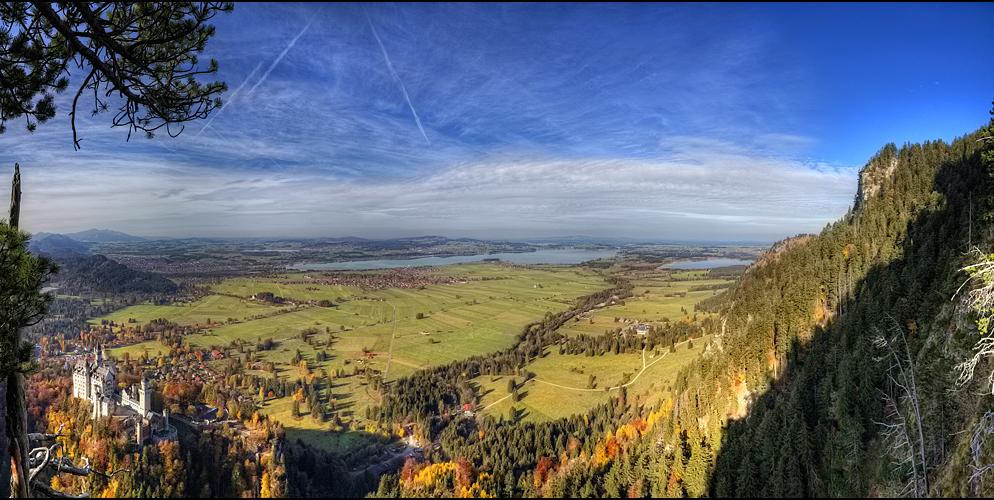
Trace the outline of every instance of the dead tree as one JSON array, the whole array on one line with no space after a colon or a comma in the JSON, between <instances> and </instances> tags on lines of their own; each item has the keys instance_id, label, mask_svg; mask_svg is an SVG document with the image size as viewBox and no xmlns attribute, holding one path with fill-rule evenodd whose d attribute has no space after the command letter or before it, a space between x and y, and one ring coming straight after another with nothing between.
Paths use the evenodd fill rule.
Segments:
<instances>
[{"instance_id":1,"label":"dead tree","mask_svg":"<svg viewBox=\"0 0 994 500\"><path fill-rule=\"evenodd\" d=\"M902 495L910 490L917 499L928 494L928 481L919 397L914 370L913 360L903 329L892 316L892 338L888 341L882 332L876 328L872 341L875 346L885 351L885 355L877 360L891 360L887 372L887 380L896 391L881 391L886 409L886 422L876 422L883 427L883 435L890 444L889 450L898 458L895 470L908 466L911 468L911 476ZM903 351L898 344L899 339L903 346Z\"/></svg>"},{"instance_id":2,"label":"dead tree","mask_svg":"<svg viewBox=\"0 0 994 500\"><path fill-rule=\"evenodd\" d=\"M51 298L39 292L44 279L58 269L47 259L31 255L25 250L27 235L17 230L21 197L19 165L15 165L9 218L0 241L0 371L6 383L5 400L6 405L5 424L8 452L11 458L11 498L28 498L34 493L63 498L75 497L51 488L46 482L37 478L47 468L62 473L87 476L91 474L108 475L92 469L86 459L80 468L67 457L57 455L62 445L57 438L62 436L61 429L55 434L28 434L26 405L23 373L33 368L32 357L34 346L22 340L21 328L33 324L44 315Z\"/></svg>"},{"instance_id":3,"label":"dead tree","mask_svg":"<svg viewBox=\"0 0 994 500\"><path fill-rule=\"evenodd\" d=\"M977 324L981 337L974 346L974 354L955 368L960 372L956 384L963 387L973 379L976 369L980 363L994 356L994 336L990 332L990 321L994 308L994 255L986 255L975 246L971 251L977 263L960 269L970 276L960 287L954 295L953 300L965 286L973 281L980 283L968 292L970 307L980 314ZM994 412L987 410L975 426L971 441L972 468L973 472L969 480L975 494L981 474L994 468L994 464L981 464L981 452L990 436L994 431ZM988 376L991 385L990 390L994 395L994 369Z\"/></svg>"},{"instance_id":4,"label":"dead tree","mask_svg":"<svg viewBox=\"0 0 994 500\"><path fill-rule=\"evenodd\" d=\"M27 426L27 417L23 384L24 378L22 372L11 365L6 379L5 404L6 402L5 427L9 454L11 458L11 497L25 498L30 495L25 466L28 455ZM17 230L18 226L21 195L19 165L15 164L15 171L12 183L11 203L8 222L11 229ZM3 334L10 342L7 348L16 351L21 346L20 327L14 320L10 324L5 326ZM17 355L12 353L15 360Z\"/></svg>"},{"instance_id":5,"label":"dead tree","mask_svg":"<svg viewBox=\"0 0 994 500\"><path fill-rule=\"evenodd\" d=\"M979 313L980 317L977 323L981 336L974 347L974 355L956 367L960 372L957 381L957 385L964 385L973 379L975 370L978 364L985 359L994 356L994 337L989 330L989 322L994 311L994 256L988 256L983 253L975 246L971 252L979 261L975 264L959 269L968 273L970 277L960 287L954 295L953 300L965 286L972 282L979 282L979 286L969 291L968 295L970 303L970 307ZM991 379L991 393L994 394L994 369L987 378Z\"/></svg>"},{"instance_id":6,"label":"dead tree","mask_svg":"<svg viewBox=\"0 0 994 500\"><path fill-rule=\"evenodd\" d=\"M57 474L66 473L78 476L89 476L94 473L109 479L118 473L128 471L124 469L120 469L108 474L92 469L87 458L83 458L84 466L76 466L69 457L55 455L61 452L62 442L58 441L58 437L67 437L61 432L65 426L64 423L56 434L29 434L28 438L33 447L30 454L28 479L33 490L50 497L59 498L88 498L89 494L72 495L54 489L45 481L38 479L42 472L49 469Z\"/></svg>"}]
</instances>

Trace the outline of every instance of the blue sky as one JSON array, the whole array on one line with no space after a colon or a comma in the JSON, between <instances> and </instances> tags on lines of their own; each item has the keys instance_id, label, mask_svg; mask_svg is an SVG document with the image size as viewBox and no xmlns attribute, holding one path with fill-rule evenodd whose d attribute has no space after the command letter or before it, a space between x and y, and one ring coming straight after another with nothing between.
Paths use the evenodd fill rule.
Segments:
<instances>
[{"instance_id":1,"label":"blue sky","mask_svg":"<svg viewBox=\"0 0 994 500\"><path fill-rule=\"evenodd\" d=\"M991 4L631 4L237 4L233 13L215 18L217 30L201 60L216 58L228 87L223 108L208 119L189 124L179 138L126 139L127 130L110 128L108 114L85 118L79 125L84 149L73 152L67 114L72 91L58 98L60 116L29 133L14 122L0 139L0 163L7 174L15 161L21 163L24 188L23 225L30 231L69 232L98 226L144 236L389 237L435 234L452 237L511 238L574 235L638 237L646 240L770 242L803 232L816 232L845 213L855 195L857 171L883 144L954 138L986 124L994 92L994 8Z\"/></svg>"}]
</instances>

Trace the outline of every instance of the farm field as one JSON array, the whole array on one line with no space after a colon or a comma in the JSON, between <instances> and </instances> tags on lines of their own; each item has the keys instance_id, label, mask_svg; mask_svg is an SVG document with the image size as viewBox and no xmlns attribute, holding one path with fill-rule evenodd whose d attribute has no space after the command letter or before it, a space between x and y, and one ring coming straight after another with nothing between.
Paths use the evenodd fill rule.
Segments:
<instances>
[{"instance_id":1,"label":"farm field","mask_svg":"<svg viewBox=\"0 0 994 500\"><path fill-rule=\"evenodd\" d=\"M164 306L136 305L96 319L126 323L132 317L140 324L161 317L190 327L234 318L232 322L184 336L184 341L206 350L225 349L240 342L254 352L256 343L272 338L276 348L255 353L257 361L274 363L280 380L302 380L312 373L339 373L330 392L321 384L321 399L336 401L335 413L346 426L331 431L332 423L315 421L302 406L300 419L291 417L292 397L265 399L259 412L284 423L289 437L344 454L376 441L367 434L366 409L379 401L364 372L369 369L390 381L426 368L512 347L523 326L572 307L574 299L611 287L600 272L567 266L510 266L489 262L451 265L432 269L431 273L452 282L402 288L365 288L312 282L332 279L319 273L290 273L272 277L230 279L211 287L215 293L192 303ZM628 374L627 394L658 394L671 383L678 370L699 357L707 340L702 339L693 351L680 344L676 353L662 352L652 360L649 353L594 356L560 355L556 350L526 366L537 376L518 390L522 400L512 404L507 391L507 376L493 380L487 375L474 380L484 394L477 408L485 414L507 415L513 406L523 420L540 421L564 417L591 409L617 393L616 387ZM565 324L559 331L565 335L600 334L628 325L615 317L655 323L693 318L693 304L714 294L715 290L689 291L694 286L727 284L732 282L707 279L706 271L664 271L630 275L636 295L616 304L591 311L585 318ZM113 355L141 356L147 347L150 358L165 350L153 341L112 350ZM263 291L305 304L276 306L247 298ZM335 300L334 307L319 307L305 302ZM272 378L273 373L251 368L246 373ZM596 389L586 390L590 374L596 375ZM307 364L306 370L293 361L298 354ZM216 368L231 361L210 361ZM305 329L313 332L305 341L301 334Z\"/></svg>"},{"instance_id":2,"label":"farm field","mask_svg":"<svg viewBox=\"0 0 994 500\"><path fill-rule=\"evenodd\" d=\"M646 352L644 371L642 354L606 354L601 356L563 355L553 352L530 363L526 368L536 376L518 389L520 399L516 403L508 396L508 376L492 378L485 376L478 377L472 381L480 385L480 392L484 394L478 405L478 413L507 417L512 407L516 409L518 418L528 421L544 421L567 417L577 413L584 413L618 394L617 388L626 374L632 379L625 385L629 397L640 396L653 398L645 400L650 404L664 396L663 390L670 386L680 369L700 356L711 337L707 336L694 340L694 349L689 349L686 342L679 343L674 354L664 350L651 359L652 352ZM595 376L595 388L588 389L590 375ZM523 381L523 377L517 377L519 386Z\"/></svg>"},{"instance_id":3,"label":"farm field","mask_svg":"<svg viewBox=\"0 0 994 500\"><path fill-rule=\"evenodd\" d=\"M281 284L276 281L306 281L304 277L307 273L289 273L278 279L266 278L232 278L211 287L212 291L219 293L247 297L260 293L269 292L275 296L291 300L304 302L312 300L318 301L324 299L332 300L339 297L348 298L360 290L353 287L318 284Z\"/></svg>"},{"instance_id":4,"label":"farm field","mask_svg":"<svg viewBox=\"0 0 994 500\"><path fill-rule=\"evenodd\" d=\"M199 333L184 336L184 341L204 349L225 348L236 342L245 342L250 349L261 340L272 339L278 344L274 349L256 353L259 360L275 363L280 378L294 380L308 376L306 371L291 363L298 351L314 373L343 371L346 376L336 379L334 391L340 415L351 429L364 429L365 408L378 400L363 376L352 374L370 368L384 373L386 381L411 374L417 370L511 347L524 325L570 308L574 299L611 287L598 273L567 266L508 267L492 263L472 263L435 268L432 273L453 278L449 284L430 284L420 288L385 288L373 290L318 284L281 284L276 281L302 281L305 273L282 275L276 278L237 278L214 286L212 291L246 297L268 291L276 295L299 301L348 299L334 307L271 305L262 302L223 295L209 295L193 303L166 306L136 305L96 319L126 322L132 317L140 324L159 317L191 326L233 318L239 322L212 327ZM289 434L329 449L340 450L365 442L348 433L328 433L329 422L317 423L303 410L301 419L290 418L291 397L267 400L260 411L284 422ZM113 351L115 355L141 356L143 343ZM154 341L147 351L154 357L162 346ZM306 329L316 332L305 342L299 334ZM248 321L242 319L282 311L286 312ZM328 358L318 363L322 350ZM265 372L248 371L260 376Z\"/></svg>"},{"instance_id":5,"label":"farm field","mask_svg":"<svg viewBox=\"0 0 994 500\"><path fill-rule=\"evenodd\" d=\"M721 292L717 290L707 290L689 291L694 287L731 285L734 281L709 279L707 271L685 271L677 272L662 271L652 274L641 273L636 277L631 278L634 296L624 300L624 305L618 304L591 311L583 318L569 322L558 331L566 336L587 335L601 335L627 326L626 320L659 324L667 321L672 322L691 319L695 317L694 306L698 302ZM687 279L698 278L691 281L672 281L671 278ZM614 318L619 318L620 322L615 322ZM705 316L701 313L698 318Z\"/></svg>"},{"instance_id":6,"label":"farm field","mask_svg":"<svg viewBox=\"0 0 994 500\"><path fill-rule=\"evenodd\" d=\"M369 292L336 308L312 308L245 323L212 328L213 335L190 335L186 337L193 345L223 345L238 337L252 342L271 337L281 342L277 349L260 353L262 358L288 368L280 377L303 377L288 364L297 351L318 371L343 369L349 375L356 369L370 368L385 373L386 381L413 374L416 370L510 347L524 325L542 318L548 312L558 312L569 308L571 299L598 291L609 286L593 273L575 274L573 268L540 270L525 268L508 269L491 264L469 264L438 268L447 275L471 278L502 277L506 279L427 286L424 290L391 288ZM343 417L358 419L352 428L362 427L366 407L376 402L375 395L360 375L338 379L341 386L335 388L336 399L347 408ZM262 412L284 421L290 433L292 428L328 428L305 417L298 421L287 420L292 403L289 397L267 402ZM313 347L296 337L300 330L312 326L321 331L329 327L335 338L331 347L324 344L329 333L319 333ZM339 435L320 436L308 431L300 436L316 445L337 448L343 443ZM397 311L396 333L388 372L387 359L394 332L393 309ZM322 363L316 363L318 351L324 349L333 357ZM423 319L416 319L419 312L425 315ZM339 331L339 326L346 326L346 331Z\"/></svg>"},{"instance_id":7,"label":"farm field","mask_svg":"<svg viewBox=\"0 0 994 500\"><path fill-rule=\"evenodd\" d=\"M260 302L219 295L209 295L195 302L187 303L178 303L160 306L147 304L131 306L91 320L90 323L99 324L103 320L113 321L117 323L126 323L130 319L135 319L138 324L144 324L152 320L163 318L184 326L205 325L210 319L214 322L230 319L241 320L262 314L269 314L287 307L277 307Z\"/></svg>"}]
</instances>

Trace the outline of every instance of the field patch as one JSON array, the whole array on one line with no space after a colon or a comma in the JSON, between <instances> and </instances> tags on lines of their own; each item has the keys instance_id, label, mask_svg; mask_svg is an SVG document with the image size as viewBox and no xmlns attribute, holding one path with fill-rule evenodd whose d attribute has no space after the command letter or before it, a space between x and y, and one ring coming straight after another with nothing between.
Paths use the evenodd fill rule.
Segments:
<instances>
[{"instance_id":1,"label":"field patch","mask_svg":"<svg viewBox=\"0 0 994 500\"><path fill-rule=\"evenodd\" d=\"M189 304L166 306L137 305L100 318L121 322L133 318L142 324L152 319L165 318L191 327L230 318L237 321L183 337L194 347L211 349L243 342L249 352L262 340L274 339L276 348L255 353L256 361L275 363L278 378L294 380L308 376L306 371L292 361L298 352L313 374L338 374L332 388L318 388L319 399L329 404L334 398L337 409L332 412L341 425L313 419L302 404L300 419L292 417L292 398L268 399L260 411L284 423L288 434L335 452L366 445L363 439L368 423L365 409L380 402L366 372L383 373L391 360L387 380L409 375L420 369L506 349L513 345L524 325L542 320L546 314L569 310L576 298L611 287L602 277L592 272L564 266L523 267L481 262L436 268L435 273L458 278L455 282L410 288L359 289L318 284L283 284L276 281L304 280L304 273L271 278L240 278L227 280L211 288L216 292L230 295L211 295ZM298 301L336 300L335 307L319 307L307 304L275 306L243 298L263 291ZM535 407L535 415L558 415L562 410L541 408ZM130 356L141 355L145 347L132 346L127 348ZM300 333L305 330L316 332L305 343ZM272 373L255 370L247 373L270 377ZM543 398L541 389L531 399L538 402ZM154 345L148 352L152 357L158 352ZM553 406L553 392L548 394L549 406Z\"/></svg>"},{"instance_id":2,"label":"field patch","mask_svg":"<svg viewBox=\"0 0 994 500\"><path fill-rule=\"evenodd\" d=\"M230 319L243 321L259 315L271 314L286 307L278 307L258 302L221 295L208 295L196 301L188 303L176 303L168 305L154 305L148 304L131 306L91 320L91 324L99 324L104 320L113 321L119 324L126 323L133 318L137 324L142 325L152 320L163 318L184 326L195 326L218 322L222 322Z\"/></svg>"},{"instance_id":3,"label":"field patch","mask_svg":"<svg viewBox=\"0 0 994 500\"><path fill-rule=\"evenodd\" d=\"M579 413L585 413L619 393L618 386L624 384L629 397L640 396L650 404L662 397L673 382L677 373L689 363L695 362L703 352L711 336L707 336L694 341L695 349L689 349L686 341L677 344L675 353L666 350L655 356L650 352L631 354L608 354L593 356L560 354L554 351L531 362L525 367L536 376L526 383L522 377L516 377L520 399L515 403L508 390L508 376L495 377L481 376L474 379L483 395L478 404L478 413L507 417L512 408L516 409L518 418L528 421L539 421L562 418ZM590 376L594 376L592 388Z\"/></svg>"}]
</instances>

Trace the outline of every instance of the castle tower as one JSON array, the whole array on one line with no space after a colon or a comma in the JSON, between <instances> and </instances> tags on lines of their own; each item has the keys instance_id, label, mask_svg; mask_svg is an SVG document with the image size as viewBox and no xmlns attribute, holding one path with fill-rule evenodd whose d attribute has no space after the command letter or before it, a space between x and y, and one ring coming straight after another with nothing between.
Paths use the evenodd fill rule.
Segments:
<instances>
[{"instance_id":1,"label":"castle tower","mask_svg":"<svg viewBox=\"0 0 994 500\"><path fill-rule=\"evenodd\" d=\"M148 424L144 418L138 418L136 421L136 439L138 444L142 445L146 439L150 436L150 430Z\"/></svg>"},{"instance_id":2,"label":"castle tower","mask_svg":"<svg viewBox=\"0 0 994 500\"><path fill-rule=\"evenodd\" d=\"M141 387L139 391L139 400L140 412L143 418L145 418L151 410L151 393L148 380L143 376L141 383Z\"/></svg>"}]
</instances>

